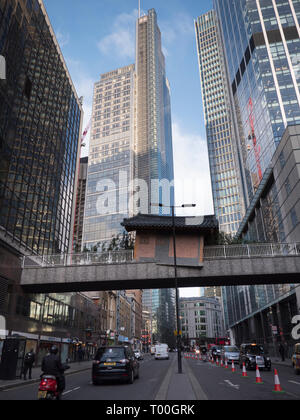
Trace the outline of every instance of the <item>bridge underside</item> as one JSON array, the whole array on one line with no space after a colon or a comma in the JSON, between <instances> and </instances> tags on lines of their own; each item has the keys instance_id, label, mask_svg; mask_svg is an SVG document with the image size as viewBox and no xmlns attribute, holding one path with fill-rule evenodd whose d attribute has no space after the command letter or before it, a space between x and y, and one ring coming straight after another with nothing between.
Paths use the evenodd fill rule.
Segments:
<instances>
[{"instance_id":1,"label":"bridge underside","mask_svg":"<svg viewBox=\"0 0 300 420\"><path fill-rule=\"evenodd\" d=\"M75 292L111 290L150 289L171 288L175 287L174 274L174 266L148 262L138 263L134 262L126 264L71 266L47 268L25 268L22 273L21 284L25 292L34 293ZM300 283L300 256L289 256L287 257L268 257L253 259L242 258L238 259L205 261L202 266L178 266L178 287L182 288L189 287L198 287L265 284L292 284Z\"/></svg>"}]
</instances>

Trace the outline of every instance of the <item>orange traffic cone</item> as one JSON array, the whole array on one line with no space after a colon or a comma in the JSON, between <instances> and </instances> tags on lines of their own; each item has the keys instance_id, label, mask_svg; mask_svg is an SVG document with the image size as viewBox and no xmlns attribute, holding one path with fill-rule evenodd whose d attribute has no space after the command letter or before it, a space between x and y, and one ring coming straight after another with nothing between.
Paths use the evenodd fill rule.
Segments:
<instances>
[{"instance_id":1,"label":"orange traffic cone","mask_svg":"<svg viewBox=\"0 0 300 420\"><path fill-rule=\"evenodd\" d=\"M257 364L256 367L256 383L259 384L263 384L260 374L259 368Z\"/></svg>"},{"instance_id":2,"label":"orange traffic cone","mask_svg":"<svg viewBox=\"0 0 300 420\"><path fill-rule=\"evenodd\" d=\"M248 377L245 365L245 362L243 362L243 366L242 377Z\"/></svg>"},{"instance_id":3,"label":"orange traffic cone","mask_svg":"<svg viewBox=\"0 0 300 420\"><path fill-rule=\"evenodd\" d=\"M228 362L226 357L225 362L225 368L228 369Z\"/></svg>"},{"instance_id":4,"label":"orange traffic cone","mask_svg":"<svg viewBox=\"0 0 300 420\"><path fill-rule=\"evenodd\" d=\"M232 372L235 372L235 366L233 360L232 363Z\"/></svg>"},{"instance_id":5,"label":"orange traffic cone","mask_svg":"<svg viewBox=\"0 0 300 420\"><path fill-rule=\"evenodd\" d=\"M219 361L217 357L216 362L216 366L219 366Z\"/></svg>"},{"instance_id":6,"label":"orange traffic cone","mask_svg":"<svg viewBox=\"0 0 300 420\"><path fill-rule=\"evenodd\" d=\"M281 387L278 375L277 369L274 369L275 381L275 386L273 392L277 392L278 394L278 392L282 393L284 392Z\"/></svg>"},{"instance_id":7,"label":"orange traffic cone","mask_svg":"<svg viewBox=\"0 0 300 420\"><path fill-rule=\"evenodd\" d=\"M223 367L223 359L221 357L221 362L220 366Z\"/></svg>"}]
</instances>

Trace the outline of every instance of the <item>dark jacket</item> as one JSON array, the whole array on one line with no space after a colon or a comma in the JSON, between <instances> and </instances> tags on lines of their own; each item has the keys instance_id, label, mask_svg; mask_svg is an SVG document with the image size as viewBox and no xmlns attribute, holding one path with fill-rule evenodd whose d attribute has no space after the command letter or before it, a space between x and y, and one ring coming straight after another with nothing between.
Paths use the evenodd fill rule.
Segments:
<instances>
[{"instance_id":1,"label":"dark jacket","mask_svg":"<svg viewBox=\"0 0 300 420\"><path fill-rule=\"evenodd\" d=\"M59 356L54 354L47 354L43 359L42 364L42 368L43 374L48 375L52 375L58 377L63 376L65 369L61 362L61 360Z\"/></svg>"},{"instance_id":2,"label":"dark jacket","mask_svg":"<svg viewBox=\"0 0 300 420\"><path fill-rule=\"evenodd\" d=\"M24 360L24 364L27 365L32 366L34 364L35 360L35 354L32 352L28 352L25 356Z\"/></svg>"}]
</instances>

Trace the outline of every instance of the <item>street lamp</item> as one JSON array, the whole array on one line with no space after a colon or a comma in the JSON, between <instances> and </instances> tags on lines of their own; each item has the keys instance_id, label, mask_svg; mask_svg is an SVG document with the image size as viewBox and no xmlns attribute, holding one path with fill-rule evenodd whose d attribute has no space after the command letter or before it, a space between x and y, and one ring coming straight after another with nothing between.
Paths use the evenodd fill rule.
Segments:
<instances>
[{"instance_id":1,"label":"street lamp","mask_svg":"<svg viewBox=\"0 0 300 420\"><path fill-rule=\"evenodd\" d=\"M156 204L151 204L151 206L167 207L172 209L172 223L173 237L174 259L174 277L175 281L176 299L176 318L177 340L177 344L178 366L178 373L181 374L182 372L181 348L180 320L179 313L179 293L178 288L177 269L176 246L176 239L175 216L175 208L181 208L196 207L196 204L184 204L180 206L170 205L165 205L161 203Z\"/></svg>"}]
</instances>

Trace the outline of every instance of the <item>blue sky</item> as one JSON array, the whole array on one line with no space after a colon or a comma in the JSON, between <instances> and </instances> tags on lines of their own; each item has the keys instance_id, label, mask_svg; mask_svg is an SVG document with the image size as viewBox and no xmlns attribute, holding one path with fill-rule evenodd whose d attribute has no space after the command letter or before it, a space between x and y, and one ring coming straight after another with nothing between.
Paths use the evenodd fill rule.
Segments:
<instances>
[{"instance_id":1,"label":"blue sky","mask_svg":"<svg viewBox=\"0 0 300 420\"><path fill-rule=\"evenodd\" d=\"M166 61L166 71L171 87L171 96L176 202L179 204L192 202L198 204L193 214L213 214L210 180L203 114L194 25L194 19L212 8L212 0L141 0L142 14L155 7L158 17L158 24L162 33L162 43ZM99 80L100 74L133 63L135 59L135 24L138 13L138 0L44 0L45 6L79 96L84 96L84 127L88 123L92 110L92 95L94 83ZM82 156L88 155L88 137L87 147L83 149Z\"/></svg>"}]
</instances>

